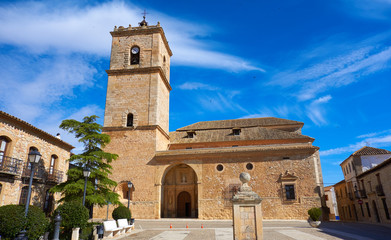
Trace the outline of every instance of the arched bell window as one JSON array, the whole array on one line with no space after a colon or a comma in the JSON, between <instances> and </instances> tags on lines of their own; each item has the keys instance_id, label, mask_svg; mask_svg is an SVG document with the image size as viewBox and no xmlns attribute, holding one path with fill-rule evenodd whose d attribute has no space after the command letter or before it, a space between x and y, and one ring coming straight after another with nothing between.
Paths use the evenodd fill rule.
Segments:
<instances>
[{"instance_id":1,"label":"arched bell window","mask_svg":"<svg viewBox=\"0 0 391 240\"><path fill-rule=\"evenodd\" d=\"M140 60L140 48L137 46L133 46L131 49L131 65L134 65L139 64Z\"/></svg>"}]
</instances>

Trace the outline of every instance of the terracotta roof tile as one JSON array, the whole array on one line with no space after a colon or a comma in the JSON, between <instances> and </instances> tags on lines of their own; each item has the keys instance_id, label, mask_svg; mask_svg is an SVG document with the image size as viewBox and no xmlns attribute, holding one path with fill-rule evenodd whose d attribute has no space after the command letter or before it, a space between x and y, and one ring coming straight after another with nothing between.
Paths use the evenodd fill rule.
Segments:
<instances>
[{"instance_id":1,"label":"terracotta roof tile","mask_svg":"<svg viewBox=\"0 0 391 240\"><path fill-rule=\"evenodd\" d=\"M230 129L234 128L259 127L275 126L288 125L298 125L302 126L304 124L301 122L279 118L270 117L260 118L236 119L230 120L208 121L199 122L177 129L177 131L199 130L208 129L225 129L223 128Z\"/></svg>"},{"instance_id":2,"label":"terracotta roof tile","mask_svg":"<svg viewBox=\"0 0 391 240\"><path fill-rule=\"evenodd\" d=\"M388 154L390 154L391 152L391 151L390 151L383 149L376 148L365 146L364 147L358 150L352 154L353 156L370 155Z\"/></svg>"},{"instance_id":3,"label":"terracotta roof tile","mask_svg":"<svg viewBox=\"0 0 391 240\"><path fill-rule=\"evenodd\" d=\"M308 142L312 142L313 138L294 132L289 132L271 128L259 127L250 127L246 128L242 128L240 134L241 135L233 135L232 129L228 128L219 129L199 130L195 131L195 134L193 138L188 138L186 132L180 131L170 132L170 136L171 144L188 143L213 142L233 141L254 140L263 140L286 139L308 139Z\"/></svg>"}]
</instances>

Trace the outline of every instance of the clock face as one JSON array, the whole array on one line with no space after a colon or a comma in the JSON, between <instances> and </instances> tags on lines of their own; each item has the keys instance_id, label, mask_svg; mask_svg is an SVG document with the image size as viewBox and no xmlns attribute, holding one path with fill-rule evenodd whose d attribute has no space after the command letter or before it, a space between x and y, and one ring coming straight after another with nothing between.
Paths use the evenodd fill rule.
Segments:
<instances>
[{"instance_id":1,"label":"clock face","mask_svg":"<svg viewBox=\"0 0 391 240\"><path fill-rule=\"evenodd\" d=\"M131 51L133 55L134 54L137 54L139 52L139 48L137 47L133 47Z\"/></svg>"}]
</instances>

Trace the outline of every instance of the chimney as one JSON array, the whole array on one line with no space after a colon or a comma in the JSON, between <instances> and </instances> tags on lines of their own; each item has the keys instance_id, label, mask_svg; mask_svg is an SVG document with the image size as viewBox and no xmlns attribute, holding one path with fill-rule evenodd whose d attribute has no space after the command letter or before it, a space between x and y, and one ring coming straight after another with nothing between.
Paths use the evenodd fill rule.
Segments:
<instances>
[{"instance_id":1,"label":"chimney","mask_svg":"<svg viewBox=\"0 0 391 240\"><path fill-rule=\"evenodd\" d=\"M57 132L56 137L57 138L61 140L61 136L59 132L58 134Z\"/></svg>"}]
</instances>

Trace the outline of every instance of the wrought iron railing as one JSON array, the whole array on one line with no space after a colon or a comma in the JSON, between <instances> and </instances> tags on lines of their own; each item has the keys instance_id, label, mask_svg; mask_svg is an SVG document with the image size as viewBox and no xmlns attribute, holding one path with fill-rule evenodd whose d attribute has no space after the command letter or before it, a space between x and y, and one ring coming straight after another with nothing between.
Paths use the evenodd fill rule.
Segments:
<instances>
[{"instance_id":1,"label":"wrought iron railing","mask_svg":"<svg viewBox=\"0 0 391 240\"><path fill-rule=\"evenodd\" d=\"M0 156L0 174L8 174L16 176L21 174L21 177L29 178L31 174L31 166L29 163L25 163L23 168L23 160L18 159L6 156ZM64 172L55 169L51 169L47 170L41 163L35 164L34 169L34 173L33 178L55 183L61 183L63 178Z\"/></svg>"},{"instance_id":2,"label":"wrought iron railing","mask_svg":"<svg viewBox=\"0 0 391 240\"><path fill-rule=\"evenodd\" d=\"M50 170L47 176L47 181L53 182L57 183L62 182L63 174L63 172L55 169L51 169L53 170Z\"/></svg>"},{"instance_id":3,"label":"wrought iron railing","mask_svg":"<svg viewBox=\"0 0 391 240\"><path fill-rule=\"evenodd\" d=\"M41 163L39 163L34 165L34 171L33 178L40 179L44 180L47 175L46 171L44 167ZM26 163L24 167L24 168L23 172L22 177L30 177L31 173L31 165L30 163Z\"/></svg>"},{"instance_id":4,"label":"wrought iron railing","mask_svg":"<svg viewBox=\"0 0 391 240\"><path fill-rule=\"evenodd\" d=\"M367 195L365 190L359 190L361 198L367 198Z\"/></svg>"},{"instance_id":5,"label":"wrought iron railing","mask_svg":"<svg viewBox=\"0 0 391 240\"><path fill-rule=\"evenodd\" d=\"M15 175L19 175L21 172L23 164L23 161L18 159L6 156L0 156L0 172L2 173Z\"/></svg>"}]
</instances>

